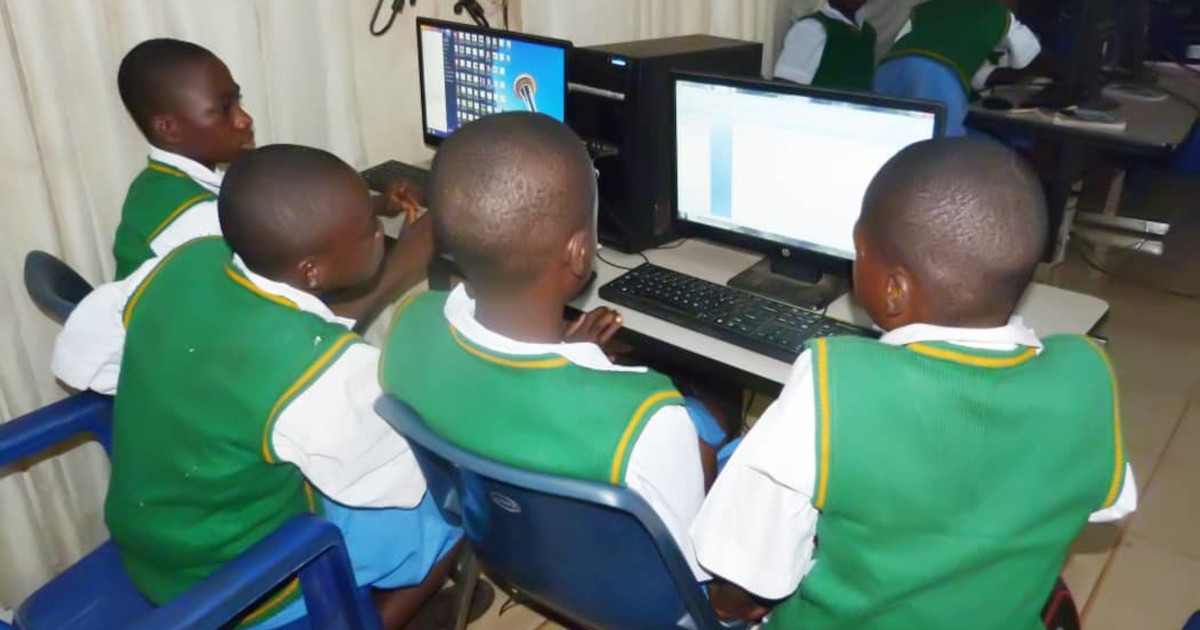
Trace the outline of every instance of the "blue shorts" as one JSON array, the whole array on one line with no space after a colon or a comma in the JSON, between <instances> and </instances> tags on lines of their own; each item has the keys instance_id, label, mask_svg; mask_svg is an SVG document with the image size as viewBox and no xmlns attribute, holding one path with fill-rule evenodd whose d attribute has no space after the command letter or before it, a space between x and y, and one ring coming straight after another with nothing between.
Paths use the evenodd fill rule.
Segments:
<instances>
[{"instance_id":1,"label":"blue shorts","mask_svg":"<svg viewBox=\"0 0 1200 630\"><path fill-rule=\"evenodd\" d=\"M686 397L684 404L689 416L693 423L700 439L707 444L717 450L718 471L722 469L729 458L742 440L740 436L726 442L727 436L720 424L703 403L694 398Z\"/></svg>"},{"instance_id":2,"label":"blue shorts","mask_svg":"<svg viewBox=\"0 0 1200 630\"><path fill-rule=\"evenodd\" d=\"M324 498L325 518L338 527L342 532L358 585L389 589L413 586L425 579L431 569L462 537L462 531L444 521L433 499L427 492L420 504L413 509L383 509L349 508ZM298 600L263 622L248 627L257 630L267 630L285 625L305 616L306 610L303 600Z\"/></svg>"}]
</instances>

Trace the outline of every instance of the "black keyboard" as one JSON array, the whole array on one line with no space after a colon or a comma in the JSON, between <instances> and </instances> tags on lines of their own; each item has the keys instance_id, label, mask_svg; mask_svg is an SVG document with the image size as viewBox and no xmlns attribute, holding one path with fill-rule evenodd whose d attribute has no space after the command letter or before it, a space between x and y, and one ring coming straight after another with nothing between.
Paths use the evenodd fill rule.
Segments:
<instances>
[{"instance_id":1,"label":"black keyboard","mask_svg":"<svg viewBox=\"0 0 1200 630\"><path fill-rule=\"evenodd\" d=\"M599 294L601 298L789 363L795 360L808 339L838 335L848 335L876 337L878 333L828 318L819 313L759 296L749 292L714 283L647 263L628 272L600 288Z\"/></svg>"},{"instance_id":2,"label":"black keyboard","mask_svg":"<svg viewBox=\"0 0 1200 630\"><path fill-rule=\"evenodd\" d=\"M361 176L367 181L369 187L373 190L381 193L385 192L387 184L396 179L402 178L407 179L425 188L429 177L429 170L394 160L390 160L361 172Z\"/></svg>"}]
</instances>

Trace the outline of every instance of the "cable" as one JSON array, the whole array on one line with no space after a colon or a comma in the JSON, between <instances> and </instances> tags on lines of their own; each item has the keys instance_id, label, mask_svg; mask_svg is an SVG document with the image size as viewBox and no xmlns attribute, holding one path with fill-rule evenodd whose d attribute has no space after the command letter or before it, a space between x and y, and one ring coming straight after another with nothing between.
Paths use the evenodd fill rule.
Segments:
<instances>
[{"instance_id":1,"label":"cable","mask_svg":"<svg viewBox=\"0 0 1200 630\"><path fill-rule=\"evenodd\" d=\"M388 32L393 25L397 17L404 10L404 0L393 0L391 7L392 12L386 23L381 29L377 29L376 24L383 6L384 0L378 0L377 4L373 12L369 28L370 33L374 36L379 37ZM416 0L409 0L411 5L415 6Z\"/></svg>"},{"instance_id":2,"label":"cable","mask_svg":"<svg viewBox=\"0 0 1200 630\"><path fill-rule=\"evenodd\" d=\"M599 248L596 253L596 257L602 262L615 268L626 271L631 271L637 267L630 267L618 264L604 258ZM645 264L651 264L648 258L643 252L637 252L636 254L641 257Z\"/></svg>"},{"instance_id":3,"label":"cable","mask_svg":"<svg viewBox=\"0 0 1200 630\"><path fill-rule=\"evenodd\" d=\"M486 28L490 28L490 24L486 17L486 12L477 0L458 0L453 7L454 15L461 15L465 10L475 23L479 26Z\"/></svg>"},{"instance_id":4,"label":"cable","mask_svg":"<svg viewBox=\"0 0 1200 630\"><path fill-rule=\"evenodd\" d=\"M1187 299L1200 299L1200 293L1190 293L1165 287L1139 282L1119 275L1089 256L1087 252L1078 241L1073 239L1069 242L1069 246L1073 247L1087 266L1100 273L1115 280L1145 287L1166 294ZM1132 245L1114 249L1119 253L1138 253L1150 239L1145 238Z\"/></svg>"},{"instance_id":5,"label":"cable","mask_svg":"<svg viewBox=\"0 0 1200 630\"><path fill-rule=\"evenodd\" d=\"M655 250L666 250L677 249L689 240L686 236L673 242L666 244L653 248Z\"/></svg>"}]
</instances>

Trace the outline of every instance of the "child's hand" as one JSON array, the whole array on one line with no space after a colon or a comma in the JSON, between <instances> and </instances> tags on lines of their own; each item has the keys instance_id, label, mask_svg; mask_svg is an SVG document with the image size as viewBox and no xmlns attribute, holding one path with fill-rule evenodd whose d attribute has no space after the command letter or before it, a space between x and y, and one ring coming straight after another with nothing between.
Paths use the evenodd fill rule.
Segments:
<instances>
[{"instance_id":1,"label":"child's hand","mask_svg":"<svg viewBox=\"0 0 1200 630\"><path fill-rule=\"evenodd\" d=\"M564 333L564 341L573 342L590 342L603 346L613 337L623 324L623 319L617 311L604 307L600 307L588 313L584 314L568 325Z\"/></svg>"},{"instance_id":2,"label":"child's hand","mask_svg":"<svg viewBox=\"0 0 1200 630\"><path fill-rule=\"evenodd\" d=\"M382 202L379 209L382 216L395 217L404 214L406 218L406 226L414 223L420 213L421 208L424 204L424 193L420 186L410 180L399 178L388 183L382 197Z\"/></svg>"}]
</instances>

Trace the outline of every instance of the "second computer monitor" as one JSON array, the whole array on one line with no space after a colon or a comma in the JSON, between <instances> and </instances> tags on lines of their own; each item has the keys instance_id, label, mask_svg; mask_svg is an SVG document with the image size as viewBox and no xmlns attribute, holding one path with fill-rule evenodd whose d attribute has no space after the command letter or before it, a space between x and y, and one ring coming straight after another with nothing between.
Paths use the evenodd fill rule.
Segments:
<instances>
[{"instance_id":1,"label":"second computer monitor","mask_svg":"<svg viewBox=\"0 0 1200 630\"><path fill-rule=\"evenodd\" d=\"M846 268L855 255L853 233L867 186L885 162L908 145L940 135L944 125L943 105L791 86L754 80L687 75L675 76L677 210L686 232L762 251L781 263L796 264L795 276L811 282L825 270ZM798 263L812 263L813 268L800 269Z\"/></svg>"},{"instance_id":2,"label":"second computer monitor","mask_svg":"<svg viewBox=\"0 0 1200 630\"><path fill-rule=\"evenodd\" d=\"M417 22L423 123L426 143L437 144L463 125L483 116L506 111L534 111L564 122L566 90L566 61L570 43L505 31L480 28L452 22L419 18Z\"/></svg>"}]
</instances>

